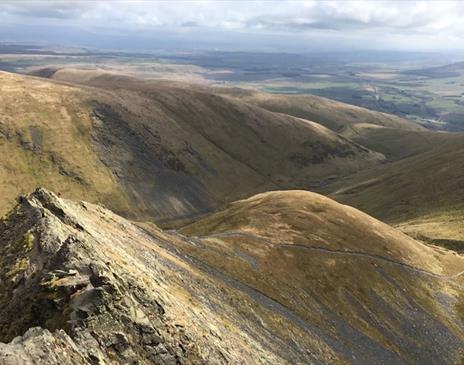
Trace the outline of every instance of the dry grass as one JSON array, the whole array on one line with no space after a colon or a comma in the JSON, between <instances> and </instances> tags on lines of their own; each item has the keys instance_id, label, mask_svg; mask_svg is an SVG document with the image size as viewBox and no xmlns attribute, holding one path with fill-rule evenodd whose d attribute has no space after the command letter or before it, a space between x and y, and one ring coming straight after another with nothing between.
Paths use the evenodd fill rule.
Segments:
<instances>
[{"instance_id":1,"label":"dry grass","mask_svg":"<svg viewBox=\"0 0 464 365\"><path fill-rule=\"evenodd\" d=\"M458 331L447 309L436 301L436 295L442 295L458 300L460 291L453 281L442 280L413 270L415 268L439 275L453 275L464 270L464 259L452 251L429 247L353 208L339 204L320 195L301 191L285 191L260 194L232 204L227 208L202 219L184 228L183 233L193 236L201 236L204 247L177 243L182 249L246 283L280 302L311 322L316 323L322 328L327 328L335 316L383 346L407 357L414 352L405 344L410 341L432 349L436 344L425 345L428 340L415 331L428 321L423 318L418 322L411 318L407 308L413 303L417 303L452 331ZM414 321L416 330L405 331ZM402 340L395 336L389 337L393 333L401 333ZM404 319L399 322L395 319L404 315ZM368 255L349 255L354 252ZM382 298L380 307L377 298ZM401 264L410 265L406 269Z\"/></svg>"},{"instance_id":2,"label":"dry grass","mask_svg":"<svg viewBox=\"0 0 464 365\"><path fill-rule=\"evenodd\" d=\"M109 203L120 211L127 207L127 203L110 170L102 164L92 149L90 111L74 94L74 89L70 87L0 72L0 214L6 213L12 206L16 195L27 193L39 186L44 186L59 192L68 197L82 197L95 202Z\"/></svg>"},{"instance_id":3,"label":"dry grass","mask_svg":"<svg viewBox=\"0 0 464 365\"><path fill-rule=\"evenodd\" d=\"M399 129L383 127L375 125L360 123L346 126L340 134L345 137L368 148L383 154L390 160L397 160L409 157L432 150L440 146L444 146L451 143L455 145L464 139L462 134L441 132L423 131L411 131Z\"/></svg>"},{"instance_id":4,"label":"dry grass","mask_svg":"<svg viewBox=\"0 0 464 365\"><path fill-rule=\"evenodd\" d=\"M1 164L4 180L0 185L0 197L4 211L11 205L14 196L43 185L68 197L84 197L88 200L102 203L118 212L137 219L169 221L191 217L196 214L207 212L225 203L262 191L292 188L305 189L328 179L336 179L382 162L383 156L354 144L319 124L272 112L215 94L205 88L163 81L140 80L121 74L105 73L100 70L59 70L54 76L63 80L83 83L90 86L80 86L3 73L1 121L7 136L1 138L2 149L12 157L3 159Z\"/></svg>"},{"instance_id":5,"label":"dry grass","mask_svg":"<svg viewBox=\"0 0 464 365\"><path fill-rule=\"evenodd\" d=\"M455 226L460 224L449 222L448 216L461 217L464 207L464 164L463 135L455 135L443 143L434 142L433 148L426 152L364 172L358 173L323 190L332 197L339 201L356 207L378 218L394 224L399 224L410 221L409 225L414 224L417 229L416 233L426 236L433 230L431 225L437 226L444 222L440 229L442 233L451 237L463 238Z\"/></svg>"},{"instance_id":6,"label":"dry grass","mask_svg":"<svg viewBox=\"0 0 464 365\"><path fill-rule=\"evenodd\" d=\"M367 123L372 124L405 130L422 130L424 128L413 122L391 115L374 111L316 96L310 95L287 95L269 94L238 89L224 89L217 89L217 91L254 105L257 105L271 111L282 113L314 121L323 125L335 131L339 131L348 125L360 123Z\"/></svg>"},{"instance_id":7,"label":"dry grass","mask_svg":"<svg viewBox=\"0 0 464 365\"><path fill-rule=\"evenodd\" d=\"M351 252L361 252L385 257L417 267L440 273L443 269L442 261L449 261L452 272L458 265L464 265L464 261L451 253L437 259L437 252L433 249L414 240L391 227L351 207L342 205L321 195L304 191L282 191L259 194L248 199L239 201L232 204L226 209L211 215L183 228L183 232L192 235L204 236L215 233L238 232L250 233L266 239L275 244L286 243Z\"/></svg>"}]
</instances>

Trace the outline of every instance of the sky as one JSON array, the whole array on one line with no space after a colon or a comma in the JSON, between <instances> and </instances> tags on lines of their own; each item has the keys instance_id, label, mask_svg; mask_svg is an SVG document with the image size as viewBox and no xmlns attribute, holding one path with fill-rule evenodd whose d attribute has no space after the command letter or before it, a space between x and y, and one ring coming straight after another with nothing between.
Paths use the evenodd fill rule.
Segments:
<instances>
[{"instance_id":1,"label":"sky","mask_svg":"<svg viewBox=\"0 0 464 365\"><path fill-rule=\"evenodd\" d=\"M289 1L217 1L143 1L119 0L91 1L0 0L0 41L40 42L47 44L75 45L113 49L192 48L275 50L330 50L371 49L427 51L442 50L464 50L464 1L315 1L309 0Z\"/></svg>"}]
</instances>

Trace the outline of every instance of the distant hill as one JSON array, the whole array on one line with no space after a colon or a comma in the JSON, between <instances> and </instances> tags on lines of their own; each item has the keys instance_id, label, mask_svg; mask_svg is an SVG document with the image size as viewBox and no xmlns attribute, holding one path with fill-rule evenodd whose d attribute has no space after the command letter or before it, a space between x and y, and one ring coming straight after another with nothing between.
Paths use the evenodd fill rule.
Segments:
<instances>
[{"instance_id":1,"label":"distant hill","mask_svg":"<svg viewBox=\"0 0 464 365\"><path fill-rule=\"evenodd\" d=\"M296 117L313 121L323 125L332 130L338 131L347 125L358 123L367 123L407 130L425 130L422 126L412 121L395 116L355 106L313 95L285 95L264 93L246 89L223 87L212 87L200 84L194 86L195 89L231 97L237 100L261 107L269 111L287 114ZM102 69L83 69L67 67L58 69L48 68L35 70L36 75L73 83L77 83L106 88L120 88L136 90L147 90L159 88L161 84L174 85L181 88L189 88L188 84L159 80L142 80L129 76L107 71Z\"/></svg>"},{"instance_id":2,"label":"distant hill","mask_svg":"<svg viewBox=\"0 0 464 365\"><path fill-rule=\"evenodd\" d=\"M360 123L365 123L406 130L425 130L422 126L411 121L395 116L339 102L325 98L311 95L289 95L269 94L239 89L224 88L217 91L251 104L256 105L271 111L282 113L314 121L319 123L335 131L341 131L345 126Z\"/></svg>"},{"instance_id":3,"label":"distant hill","mask_svg":"<svg viewBox=\"0 0 464 365\"><path fill-rule=\"evenodd\" d=\"M409 70L404 72L405 74L414 75L424 76L434 78L443 78L461 76L464 72L464 62L458 62L450 64L441 66L421 69Z\"/></svg>"},{"instance_id":4,"label":"distant hill","mask_svg":"<svg viewBox=\"0 0 464 365\"><path fill-rule=\"evenodd\" d=\"M464 358L464 257L464 164L464 134L430 132L408 120L316 97L271 95L251 91L159 80L140 79L99 69L49 68L37 74L47 78L0 73L0 311L0 364L13 365L18 363L77 364L136 363L177 364L461 364ZM325 192L329 197L307 191Z\"/></svg>"},{"instance_id":5,"label":"distant hill","mask_svg":"<svg viewBox=\"0 0 464 365\"><path fill-rule=\"evenodd\" d=\"M454 145L463 139L463 135L456 133L436 132L424 130L418 131L407 130L385 127L364 123L347 125L339 134L350 140L382 154L386 156L388 160L393 161L409 157L432 150L439 146L443 146L450 143Z\"/></svg>"},{"instance_id":6,"label":"distant hill","mask_svg":"<svg viewBox=\"0 0 464 365\"><path fill-rule=\"evenodd\" d=\"M430 150L396 162L356 174L323 189L327 193L336 200L356 207L382 220L399 225L408 233L430 239L439 243L445 239L455 240L459 247L464 248L464 229L462 223L464 212L464 134L454 134L444 143L435 143L434 147Z\"/></svg>"}]
</instances>

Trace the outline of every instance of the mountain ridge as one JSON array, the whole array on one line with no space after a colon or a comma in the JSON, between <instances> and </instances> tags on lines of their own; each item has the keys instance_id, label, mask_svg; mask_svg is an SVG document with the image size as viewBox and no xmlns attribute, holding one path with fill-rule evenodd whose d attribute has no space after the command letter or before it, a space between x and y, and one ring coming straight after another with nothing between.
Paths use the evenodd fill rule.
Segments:
<instances>
[{"instance_id":1,"label":"mountain ridge","mask_svg":"<svg viewBox=\"0 0 464 365\"><path fill-rule=\"evenodd\" d=\"M0 146L6 153L0 162L4 178L0 186L2 207L12 207L12 196L32 190L35 185L44 185L72 198L88 195L92 201L103 203L119 213L141 220L167 221L186 218L210 211L227 202L262 191L277 189L300 188L319 184L327 179L340 177L381 162L384 157L344 138L316 123L275 113L218 95L184 87L171 87L163 83L147 91L135 91L122 88L110 90L68 84L37 78L1 73L2 98Z\"/></svg>"},{"instance_id":2,"label":"mountain ridge","mask_svg":"<svg viewBox=\"0 0 464 365\"><path fill-rule=\"evenodd\" d=\"M447 271L436 276L383 262L374 257L348 256L314 251L308 256L295 245L298 255L291 255L288 248L279 244L275 247L256 241L256 237L267 238L257 231L254 238L234 241L232 237L218 237L213 234L200 238L185 236L188 232L163 231L152 225L135 225L103 208L89 203L65 200L43 189L37 189L33 194L19 198L17 207L0 222L0 236L3 242L0 302L0 340L12 343L0 344L0 359L7 364L32 361L39 356L44 356L53 364L63 363L86 364L111 360L119 364L135 358L143 363L200 363L205 360L220 363L241 362L266 363L323 362L363 364L367 361L394 364L413 363L419 359L444 359L451 363L460 359L464 334L459 324L459 289L462 285L462 278L455 268L462 267L462 257L442 249L429 249L441 267ZM262 194L237 203L276 214L279 204L287 205L286 215L277 224L287 224L304 206L310 216L327 204L328 216L320 216L325 221L334 214L356 215L361 213L312 193L288 191ZM457 301L451 307L426 298L434 291ZM359 289L384 291L382 308ZM372 273L370 283L354 279L357 269ZM339 234L329 225L321 225L313 234ZM364 312L347 296L349 291L363 300ZM348 278L337 277L337 271L348 267ZM375 311L378 323L363 324ZM287 296L286 291L295 289L307 295ZM230 256L229 250L237 250L241 241L242 254ZM270 266L262 261L263 253L275 262ZM393 335L399 330L410 334L399 339ZM425 332L433 334L434 346L428 346L431 337L420 335ZM270 196L278 196L282 203L265 199ZM257 272L267 275L265 287ZM283 273L278 268L293 268L294 272ZM223 264L212 259L216 255L222 256ZM448 318L450 309L454 314L455 323ZM349 238L346 244L356 244L356 239ZM407 320L402 311L417 319ZM302 282L301 269L308 274ZM391 283L400 280L400 289ZM38 304L42 315L35 314ZM262 201L264 205L256 206L255 201ZM240 271L230 270L228 263ZM383 239L393 243L387 234ZM322 270L328 264L332 270ZM305 281L311 284L311 290L305 285Z\"/></svg>"},{"instance_id":3,"label":"mountain ridge","mask_svg":"<svg viewBox=\"0 0 464 365\"><path fill-rule=\"evenodd\" d=\"M202 84L192 84L160 79L138 78L132 75L106 71L102 69L89 69L65 67L57 69L53 74L45 77L64 82L103 88L128 88L136 90L150 90L159 84L182 88L190 87L224 96L266 109L272 112L276 112L316 122L336 132L346 125L362 122L408 130L426 130L422 126L412 121L384 113L340 102L314 95L295 96L291 95L265 93L252 90L233 87L225 87L209 86Z\"/></svg>"},{"instance_id":4,"label":"mountain ridge","mask_svg":"<svg viewBox=\"0 0 464 365\"><path fill-rule=\"evenodd\" d=\"M0 346L0 358L8 364L22 360L34 362L39 353L54 363L124 363L137 357L142 363L156 363L165 364L195 362L207 359L224 364L229 358L257 359L260 352L263 364L283 360L264 349L258 341L250 339L244 330L238 336L231 332L236 323L245 323L226 307L224 296L228 290L242 297L232 289L224 289L212 279L198 274L197 270L155 244L152 238L131 223L98 206L62 200L44 189L39 189L28 197L22 197L15 211L1 223L2 250L8 250L3 263L1 300L3 304L0 316L2 322L1 340L5 341L21 334L10 344ZM33 236L25 247L22 243L20 231ZM213 302L225 308L219 312L212 310ZM261 342L271 338L262 331ZM38 304L41 308L41 315L34 314ZM205 291L209 293L209 299L200 298ZM26 330L37 325L46 329ZM153 278L142 279L149 271ZM242 338L241 342L233 343L233 338Z\"/></svg>"}]
</instances>

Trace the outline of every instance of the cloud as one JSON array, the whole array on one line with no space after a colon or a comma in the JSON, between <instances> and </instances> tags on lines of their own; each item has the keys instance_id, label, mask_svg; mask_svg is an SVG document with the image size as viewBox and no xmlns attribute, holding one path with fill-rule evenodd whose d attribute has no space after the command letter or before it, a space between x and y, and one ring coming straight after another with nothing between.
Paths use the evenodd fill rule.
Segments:
<instances>
[{"instance_id":1,"label":"cloud","mask_svg":"<svg viewBox=\"0 0 464 365\"><path fill-rule=\"evenodd\" d=\"M248 19L246 25L251 28L256 28L265 30L292 31L310 31L315 29L341 31L370 31L378 29L388 30L396 32L407 31L434 34L438 28L453 35L461 35L463 27L462 17L464 13L464 2L458 1L353 1L322 1L306 3L306 6L300 7L290 5L298 5L287 2L287 11L275 16L264 13Z\"/></svg>"},{"instance_id":2,"label":"cloud","mask_svg":"<svg viewBox=\"0 0 464 365\"><path fill-rule=\"evenodd\" d=\"M241 0L227 1L145 1L131 0L69 1L64 0L46 1L0 1L0 11L4 14L21 18L42 18L72 20L76 22L89 23L97 21L116 26L135 27L139 25L157 27L193 27L271 31L286 31L320 29L344 30L380 28L403 29L410 29L426 31L462 29L462 17L464 13L464 2L456 1L302 1L285 0L281 1L245 1Z\"/></svg>"},{"instance_id":3,"label":"cloud","mask_svg":"<svg viewBox=\"0 0 464 365\"><path fill-rule=\"evenodd\" d=\"M82 14L91 9L93 6L91 2L83 1L34 1L17 1L4 1L0 2L0 11L5 17L5 15L29 18L69 19L74 19L79 18Z\"/></svg>"},{"instance_id":4,"label":"cloud","mask_svg":"<svg viewBox=\"0 0 464 365\"><path fill-rule=\"evenodd\" d=\"M416 42L416 37L421 37L424 44L433 40L462 40L464 33L464 1L350 1L346 0L330 1L300 0L256 1L233 0L227 1L188 0L154 1L123 0L71 1L62 0L48 1L8 1L2 0L0 4L0 22L30 25L55 25L79 27L88 30L105 28L117 31L155 31L159 30L184 33L194 30L213 35L219 32L234 32L267 35L293 35L297 37L324 35L337 37L341 39L367 37L372 42L395 37L397 41L405 43L410 39L411 44Z\"/></svg>"}]
</instances>

